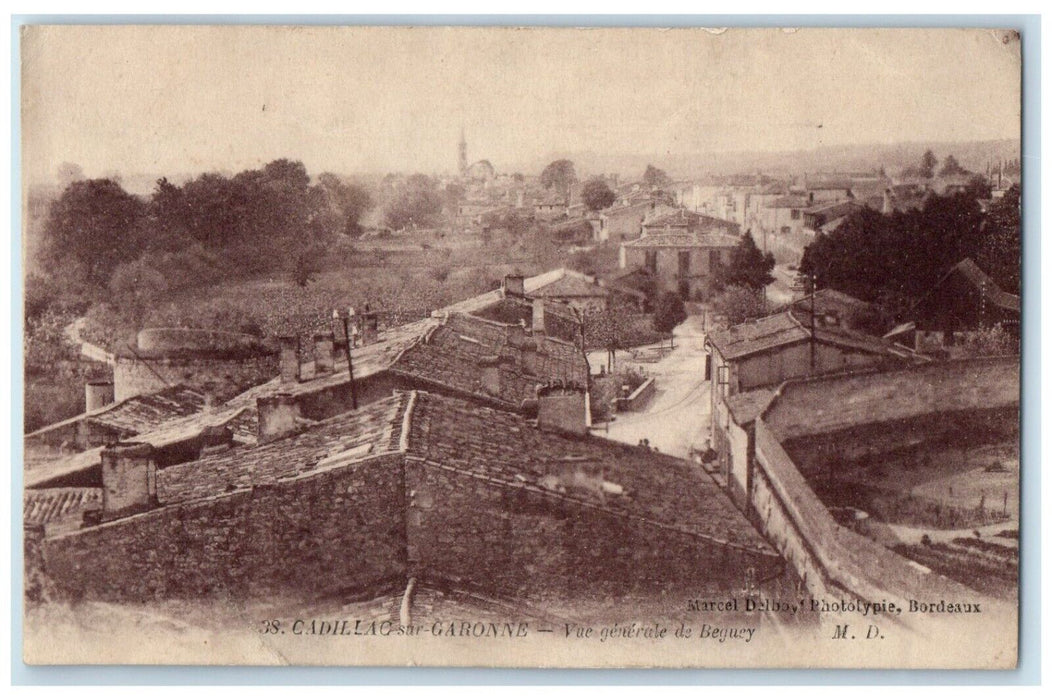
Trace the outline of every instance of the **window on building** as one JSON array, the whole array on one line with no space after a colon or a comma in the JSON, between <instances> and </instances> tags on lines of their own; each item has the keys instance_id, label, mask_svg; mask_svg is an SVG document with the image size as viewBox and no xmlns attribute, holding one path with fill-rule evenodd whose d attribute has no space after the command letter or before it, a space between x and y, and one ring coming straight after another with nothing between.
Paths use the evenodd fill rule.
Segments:
<instances>
[{"instance_id":1,"label":"window on building","mask_svg":"<svg viewBox=\"0 0 1052 700\"><path fill-rule=\"evenodd\" d=\"M720 253L718 250L709 250L709 271L711 274L715 274L719 267L721 262Z\"/></svg>"},{"instance_id":2,"label":"window on building","mask_svg":"<svg viewBox=\"0 0 1052 700\"><path fill-rule=\"evenodd\" d=\"M683 277L690 275L690 251L678 251L678 267L679 275Z\"/></svg>"},{"instance_id":3,"label":"window on building","mask_svg":"<svg viewBox=\"0 0 1052 700\"><path fill-rule=\"evenodd\" d=\"M645 266L647 270L653 274L655 274L657 270L657 251L646 251L645 256Z\"/></svg>"},{"instance_id":4,"label":"window on building","mask_svg":"<svg viewBox=\"0 0 1052 700\"><path fill-rule=\"evenodd\" d=\"M678 283L678 292L681 299L685 301L689 300L690 296L690 286L689 281L685 279L681 279Z\"/></svg>"},{"instance_id":5,"label":"window on building","mask_svg":"<svg viewBox=\"0 0 1052 700\"><path fill-rule=\"evenodd\" d=\"M798 220L800 219L800 215L801 213L799 209L791 209L791 219L794 220Z\"/></svg>"}]
</instances>

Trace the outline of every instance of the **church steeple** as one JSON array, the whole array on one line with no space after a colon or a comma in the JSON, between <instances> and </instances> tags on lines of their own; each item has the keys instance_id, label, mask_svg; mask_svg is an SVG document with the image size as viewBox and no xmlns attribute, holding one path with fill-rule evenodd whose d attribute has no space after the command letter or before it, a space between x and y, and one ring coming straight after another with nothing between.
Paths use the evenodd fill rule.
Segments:
<instances>
[{"instance_id":1,"label":"church steeple","mask_svg":"<svg viewBox=\"0 0 1052 700\"><path fill-rule=\"evenodd\" d=\"M458 151L458 159L459 171L461 175L465 174L468 166L467 161L467 144L464 129L462 126Z\"/></svg>"}]
</instances>

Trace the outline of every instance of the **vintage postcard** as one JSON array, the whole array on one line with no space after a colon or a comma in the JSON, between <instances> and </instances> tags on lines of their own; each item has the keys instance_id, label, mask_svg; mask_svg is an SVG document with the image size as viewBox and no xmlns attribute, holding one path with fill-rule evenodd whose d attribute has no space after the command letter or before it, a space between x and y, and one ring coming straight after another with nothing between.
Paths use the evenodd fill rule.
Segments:
<instances>
[{"instance_id":1,"label":"vintage postcard","mask_svg":"<svg viewBox=\"0 0 1052 700\"><path fill-rule=\"evenodd\" d=\"M99 26L23 26L21 33L25 364L23 502L24 660L30 664L178 664L764 668L1015 668L1018 654L1020 545L1021 35L1012 29Z\"/></svg>"}]
</instances>

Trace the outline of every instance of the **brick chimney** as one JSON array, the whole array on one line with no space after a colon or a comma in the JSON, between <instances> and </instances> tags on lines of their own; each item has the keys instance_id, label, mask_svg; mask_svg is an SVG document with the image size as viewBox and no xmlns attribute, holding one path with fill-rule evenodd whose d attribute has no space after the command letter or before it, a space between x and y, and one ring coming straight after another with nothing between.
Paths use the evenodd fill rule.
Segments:
<instances>
[{"instance_id":1,"label":"brick chimney","mask_svg":"<svg viewBox=\"0 0 1052 700\"><path fill-rule=\"evenodd\" d=\"M524 284L524 276L520 275L505 275L502 284L501 290L504 297L525 297Z\"/></svg>"},{"instance_id":2,"label":"brick chimney","mask_svg":"<svg viewBox=\"0 0 1052 700\"><path fill-rule=\"evenodd\" d=\"M280 380L282 384L298 382L301 380L299 341L298 336L279 336L280 352Z\"/></svg>"},{"instance_id":3,"label":"brick chimney","mask_svg":"<svg viewBox=\"0 0 1052 700\"><path fill-rule=\"evenodd\" d=\"M156 485L155 481L156 467L153 447L147 443L137 442L119 442L103 449L101 453L102 489L102 519L109 519L145 510L156 502Z\"/></svg>"},{"instance_id":4,"label":"brick chimney","mask_svg":"<svg viewBox=\"0 0 1052 700\"><path fill-rule=\"evenodd\" d=\"M288 393L280 393L268 396L257 398L258 424L258 442L262 444L294 433L297 428L297 420L300 416L300 410L298 400L292 395Z\"/></svg>"},{"instance_id":5,"label":"brick chimney","mask_svg":"<svg viewBox=\"0 0 1052 700\"><path fill-rule=\"evenodd\" d=\"M360 316L360 320L361 326L360 330L361 346L371 345L376 342L378 337L378 317L376 312L370 312L367 305L365 310Z\"/></svg>"},{"instance_id":6,"label":"brick chimney","mask_svg":"<svg viewBox=\"0 0 1052 700\"><path fill-rule=\"evenodd\" d=\"M85 410L90 412L106 406L114 401L114 384L110 381L88 381L85 386Z\"/></svg>"},{"instance_id":7,"label":"brick chimney","mask_svg":"<svg viewBox=\"0 0 1052 700\"><path fill-rule=\"evenodd\" d=\"M557 382L540 387L537 391L537 425L539 429L582 435L588 434L586 398L585 388L573 382Z\"/></svg>"},{"instance_id":8,"label":"brick chimney","mask_svg":"<svg viewBox=\"0 0 1052 700\"><path fill-rule=\"evenodd\" d=\"M544 300L541 298L532 298L532 322L531 329L534 334L545 334L545 317Z\"/></svg>"},{"instance_id":9,"label":"brick chimney","mask_svg":"<svg viewBox=\"0 0 1052 700\"><path fill-rule=\"evenodd\" d=\"M332 373L334 369L334 336L332 332L327 333L318 333L314 335L314 350L315 374L319 375Z\"/></svg>"},{"instance_id":10,"label":"brick chimney","mask_svg":"<svg viewBox=\"0 0 1052 700\"><path fill-rule=\"evenodd\" d=\"M234 442L233 431L227 426L219 425L221 426L207 426L202 432L200 437L201 443L201 448L199 454L199 458L209 455L223 452L233 447Z\"/></svg>"}]
</instances>

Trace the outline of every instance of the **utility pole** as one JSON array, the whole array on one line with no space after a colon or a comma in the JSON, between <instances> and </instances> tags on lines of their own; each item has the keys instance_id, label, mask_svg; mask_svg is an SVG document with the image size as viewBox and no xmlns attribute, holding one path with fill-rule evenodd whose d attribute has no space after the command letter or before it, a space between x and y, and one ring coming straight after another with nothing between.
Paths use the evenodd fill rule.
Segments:
<instances>
[{"instance_id":1,"label":"utility pole","mask_svg":"<svg viewBox=\"0 0 1052 700\"><path fill-rule=\"evenodd\" d=\"M342 319L343 326L345 337L345 349L348 366L348 370L352 405L352 409L356 410L358 406L356 387L354 375L352 355L351 349L352 339L350 331L350 325L354 315L354 310L352 306L348 311L348 315ZM333 315L334 320L339 318L339 313L334 308Z\"/></svg>"},{"instance_id":2,"label":"utility pole","mask_svg":"<svg viewBox=\"0 0 1052 700\"><path fill-rule=\"evenodd\" d=\"M810 320L810 355L811 375L815 375L816 363L815 323L815 301L816 277L812 272L811 279Z\"/></svg>"}]
</instances>

